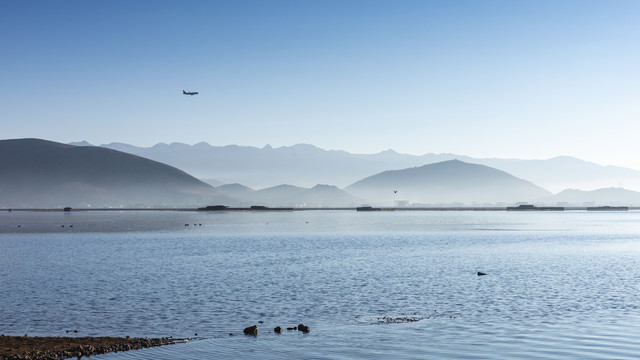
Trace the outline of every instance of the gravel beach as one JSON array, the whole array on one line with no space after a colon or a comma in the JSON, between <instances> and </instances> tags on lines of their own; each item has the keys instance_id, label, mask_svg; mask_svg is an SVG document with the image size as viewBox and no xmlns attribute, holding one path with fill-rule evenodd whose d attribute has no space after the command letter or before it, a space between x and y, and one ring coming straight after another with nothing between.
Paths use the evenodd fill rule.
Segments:
<instances>
[{"instance_id":1,"label":"gravel beach","mask_svg":"<svg viewBox=\"0 0 640 360\"><path fill-rule=\"evenodd\" d=\"M161 338L137 338L105 337L42 337L14 336L0 335L0 360L10 360L19 359L23 360L56 359L80 358L84 356L89 356L106 353L139 349L185 342L187 339Z\"/></svg>"}]
</instances>

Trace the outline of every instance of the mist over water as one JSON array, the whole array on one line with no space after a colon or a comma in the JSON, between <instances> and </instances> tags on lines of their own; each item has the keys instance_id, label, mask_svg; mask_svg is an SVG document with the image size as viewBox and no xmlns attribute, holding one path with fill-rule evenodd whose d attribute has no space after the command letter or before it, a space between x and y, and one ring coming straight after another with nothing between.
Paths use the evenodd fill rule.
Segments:
<instances>
[{"instance_id":1,"label":"mist over water","mask_svg":"<svg viewBox=\"0 0 640 360\"><path fill-rule=\"evenodd\" d=\"M95 357L100 359L251 358L277 359L290 356L333 359L338 358L633 358L640 348L638 307L640 303L640 212L592 213L588 212L538 213L487 212L380 212L330 211L213 213L151 212L0 213L0 303L0 334L65 335L65 329L79 329L78 336L199 336L207 339L166 347ZM289 330L280 335L272 332L274 326L289 327L301 323L312 327L309 334ZM242 328L256 324L261 328L258 337L242 336ZM477 277L476 271L484 271L488 276Z\"/></svg>"}]
</instances>

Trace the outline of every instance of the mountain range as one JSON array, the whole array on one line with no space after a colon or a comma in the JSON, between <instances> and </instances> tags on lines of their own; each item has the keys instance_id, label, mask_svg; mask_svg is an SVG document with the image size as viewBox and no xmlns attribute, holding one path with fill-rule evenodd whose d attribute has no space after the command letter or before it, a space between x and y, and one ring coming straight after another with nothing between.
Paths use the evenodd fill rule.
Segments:
<instances>
[{"instance_id":1,"label":"mountain range","mask_svg":"<svg viewBox=\"0 0 640 360\"><path fill-rule=\"evenodd\" d=\"M640 205L640 192L636 192L619 188L604 188L588 191L573 189L567 189L551 197L538 199L538 202L565 206L600 206L604 205L617 206L636 206Z\"/></svg>"},{"instance_id":2,"label":"mountain range","mask_svg":"<svg viewBox=\"0 0 640 360\"><path fill-rule=\"evenodd\" d=\"M305 207L309 208L330 207L356 207L361 205L366 201L350 194L334 186L328 185L316 185L311 188L305 188L285 184L259 190L255 190L240 184L226 184L216 188L221 193L238 200L241 207L242 206L262 205L274 207Z\"/></svg>"},{"instance_id":3,"label":"mountain range","mask_svg":"<svg viewBox=\"0 0 640 360\"><path fill-rule=\"evenodd\" d=\"M456 159L461 161L489 166L526 180L555 193L571 188L586 190L614 187L621 187L640 191L640 171L621 167L605 166L566 156L562 156L544 160L477 158L454 154L426 154L421 156L402 154L389 150L374 154L355 154L339 150L326 150L306 144L275 148L268 146L261 148L235 145L215 146L202 142L194 145L175 143L168 144L160 143L150 147L138 147L121 143L111 143L100 146L144 157L179 168L198 178L215 186L232 183L239 183L257 189L286 184L304 187L311 187L317 184L330 184L343 188L368 176L385 171L403 169ZM90 145L84 141L74 145Z\"/></svg>"},{"instance_id":4,"label":"mountain range","mask_svg":"<svg viewBox=\"0 0 640 360\"><path fill-rule=\"evenodd\" d=\"M239 178L251 175L255 183L266 181L260 177L270 177L270 181L283 181L277 185L256 190L237 181L227 184L218 183L216 188L175 167L122 151L82 143L73 145L35 139L0 140L0 208L95 207L198 207L220 203L231 206L248 206L257 205L295 207L356 207L367 203L384 206L434 205L439 206L503 206L521 202L555 205L640 205L640 193L620 188L606 188L589 191L566 190L554 195L531 181L492 167L460 160L449 160L396 169L405 162L401 161L390 169L369 173L341 189L334 185L299 186L292 180L311 179L321 168L324 179L345 178L370 167L378 167L398 159L416 159L390 151L372 155L359 155L338 151L327 151L308 145L277 149L261 149L246 147L226 147L227 156L204 161L203 169L231 176L227 169L235 168ZM581 166L584 174L594 171L606 174L610 170L616 176L623 173L634 175L634 170L605 167L571 158L556 158L538 162L539 169L559 164ZM208 143L194 146L174 144L154 147L153 154L163 153L178 162L181 149L190 153L197 146L213 152ZM250 153L259 157L251 162L261 165L259 169L247 169L233 162L244 157L251 158ZM519 160L502 160L502 163L516 164ZM294 168L297 163L306 165L302 170ZM335 158L337 164L332 164L326 156ZM119 145L124 150L129 146Z\"/></svg>"}]
</instances>

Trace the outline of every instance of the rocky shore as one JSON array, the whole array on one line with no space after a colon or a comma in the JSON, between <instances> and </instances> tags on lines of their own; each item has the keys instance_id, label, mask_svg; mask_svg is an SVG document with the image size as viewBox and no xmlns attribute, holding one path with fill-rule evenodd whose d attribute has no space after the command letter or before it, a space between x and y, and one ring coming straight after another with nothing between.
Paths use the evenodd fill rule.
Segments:
<instances>
[{"instance_id":1,"label":"rocky shore","mask_svg":"<svg viewBox=\"0 0 640 360\"><path fill-rule=\"evenodd\" d=\"M12 336L0 335L0 360L55 360L86 357L113 352L133 350L183 342L187 339L159 338L81 337L44 337Z\"/></svg>"}]
</instances>

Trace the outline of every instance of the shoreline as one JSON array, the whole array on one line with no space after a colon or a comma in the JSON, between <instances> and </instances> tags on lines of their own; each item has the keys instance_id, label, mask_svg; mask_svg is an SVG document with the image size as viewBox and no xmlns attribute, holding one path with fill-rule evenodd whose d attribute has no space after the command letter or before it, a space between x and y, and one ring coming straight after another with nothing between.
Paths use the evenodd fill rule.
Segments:
<instances>
[{"instance_id":1,"label":"shoreline","mask_svg":"<svg viewBox=\"0 0 640 360\"><path fill-rule=\"evenodd\" d=\"M169 337L157 338L103 337L69 337L47 336L43 337L13 336L2 334L0 338L0 360L38 360L61 359L78 358L115 352L141 349L187 342L191 339L178 339Z\"/></svg>"},{"instance_id":2,"label":"shoreline","mask_svg":"<svg viewBox=\"0 0 640 360\"><path fill-rule=\"evenodd\" d=\"M272 208L257 209L247 208L227 208L223 209L207 210L200 208L75 208L68 210L61 208L0 208L0 212L103 212L127 212L142 211L175 212L201 212L205 213L214 212L288 212L311 211L357 211L358 207L324 207L314 208L310 207L288 208L274 207ZM467 207L436 207L383 207L373 208L378 211L432 211L436 212L451 211L515 211L510 207L475 207L471 206ZM565 206L560 208L564 211L622 211L618 209L606 209L608 206L591 207L593 206ZM516 209L514 210L520 212L537 211L546 211L546 207L531 209ZM640 210L640 206L624 206L629 211Z\"/></svg>"}]
</instances>

